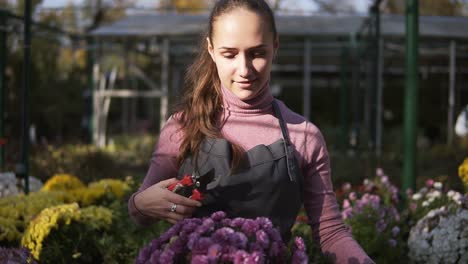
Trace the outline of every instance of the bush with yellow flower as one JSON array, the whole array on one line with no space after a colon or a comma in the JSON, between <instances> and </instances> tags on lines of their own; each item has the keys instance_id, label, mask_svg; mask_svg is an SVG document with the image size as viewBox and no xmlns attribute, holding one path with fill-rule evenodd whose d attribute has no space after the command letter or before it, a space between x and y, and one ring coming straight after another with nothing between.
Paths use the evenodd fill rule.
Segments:
<instances>
[{"instance_id":1,"label":"bush with yellow flower","mask_svg":"<svg viewBox=\"0 0 468 264\"><path fill-rule=\"evenodd\" d=\"M34 258L42 263L55 262L65 263L74 262L86 262L87 258L97 261L100 255L97 242L102 234L112 223L112 211L106 208L93 206L85 208L80 208L76 202L71 204L64 204L44 209L38 216L34 218L26 230L21 240L21 245L29 249Z\"/></svg>"},{"instance_id":2,"label":"bush with yellow flower","mask_svg":"<svg viewBox=\"0 0 468 264\"><path fill-rule=\"evenodd\" d=\"M460 165L458 170L459 176L464 186L465 190L465 192L468 192L468 158L465 158L462 164Z\"/></svg>"}]
</instances>

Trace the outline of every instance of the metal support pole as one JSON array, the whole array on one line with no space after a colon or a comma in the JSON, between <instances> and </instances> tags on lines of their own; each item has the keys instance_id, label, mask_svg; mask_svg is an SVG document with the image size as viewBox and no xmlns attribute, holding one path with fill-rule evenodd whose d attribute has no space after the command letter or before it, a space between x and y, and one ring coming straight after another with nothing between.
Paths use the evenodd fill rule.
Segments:
<instances>
[{"instance_id":1,"label":"metal support pole","mask_svg":"<svg viewBox=\"0 0 468 264\"><path fill-rule=\"evenodd\" d=\"M377 110L379 106L378 90L380 85L379 72L379 67L381 58L380 49L381 32L380 27L381 27L380 14L380 0L377 0L372 7L372 11L374 18L374 29L373 27L374 36L372 44L373 52L373 64L372 75L373 84L371 88L371 109L370 132L370 142L371 147L375 152L377 154L376 146L377 142L378 112Z\"/></svg>"},{"instance_id":2,"label":"metal support pole","mask_svg":"<svg viewBox=\"0 0 468 264\"><path fill-rule=\"evenodd\" d=\"M94 114L95 116L94 109L94 93L96 80L95 77L94 68L96 60L96 50L95 41L93 37L86 37L87 45L87 64L88 86L89 91L88 96L89 96L87 108L89 112L88 123L88 130L89 140L91 144L95 144L94 127L95 129Z\"/></svg>"},{"instance_id":3,"label":"metal support pole","mask_svg":"<svg viewBox=\"0 0 468 264\"><path fill-rule=\"evenodd\" d=\"M303 86L303 116L308 120L310 120L311 94L311 79L310 75L311 73L310 69L311 59L311 40L307 38L306 38L304 42L304 65L303 69L304 73Z\"/></svg>"},{"instance_id":4,"label":"metal support pole","mask_svg":"<svg viewBox=\"0 0 468 264\"><path fill-rule=\"evenodd\" d=\"M455 96L455 92L456 70L456 43L453 39L450 43L450 49L449 82L448 106L447 132L447 144L448 146L452 145L453 141L454 129L454 118Z\"/></svg>"},{"instance_id":5,"label":"metal support pole","mask_svg":"<svg viewBox=\"0 0 468 264\"><path fill-rule=\"evenodd\" d=\"M27 195L29 192L29 150L30 140L29 136L30 116L30 102L29 98L30 82L30 70L31 64L30 60L31 50L31 0L26 0L24 8L24 46L23 81L21 97L22 101L22 113L21 144L21 163L17 167L17 173L19 176L24 178L25 185L24 186L24 191Z\"/></svg>"},{"instance_id":6,"label":"metal support pole","mask_svg":"<svg viewBox=\"0 0 468 264\"><path fill-rule=\"evenodd\" d=\"M382 151L382 139L383 123L382 119L383 113L383 91L384 87L383 82L384 60L384 41L380 37L379 44L378 54L379 58L378 69L377 75L378 74L377 97L376 121L376 140L375 144L376 156L380 158Z\"/></svg>"},{"instance_id":7,"label":"metal support pole","mask_svg":"<svg viewBox=\"0 0 468 264\"><path fill-rule=\"evenodd\" d=\"M352 128L350 138L350 146L356 150L359 146L360 130L360 112L359 110L361 105L360 102L360 81L361 67L359 59L359 46L357 41L357 37L355 33L351 33L350 38L350 45L351 65L353 65L352 70L352 86L351 90L352 104Z\"/></svg>"},{"instance_id":8,"label":"metal support pole","mask_svg":"<svg viewBox=\"0 0 468 264\"><path fill-rule=\"evenodd\" d=\"M170 61L169 47L170 43L168 38L166 36L162 41L161 46L162 44L161 71L161 90L162 92L160 108L160 130L164 126L168 109L168 101L169 79L169 73Z\"/></svg>"},{"instance_id":9,"label":"metal support pole","mask_svg":"<svg viewBox=\"0 0 468 264\"><path fill-rule=\"evenodd\" d=\"M341 56L341 69L340 76L341 84L340 89L341 87L340 96L340 124L341 128L340 137L338 141L340 149L344 152L346 150L348 142L348 111L349 113L348 106L348 87L349 89L348 80L348 74L349 54L348 47L342 47Z\"/></svg>"},{"instance_id":10,"label":"metal support pole","mask_svg":"<svg viewBox=\"0 0 468 264\"><path fill-rule=\"evenodd\" d=\"M6 69L7 45L7 35L6 28L7 26L6 11L0 9L0 139L2 142L0 146L0 169L4 170L5 166L5 147L6 141L4 132L5 130L5 125L4 121L5 113L5 99L6 79L5 73Z\"/></svg>"},{"instance_id":11,"label":"metal support pole","mask_svg":"<svg viewBox=\"0 0 468 264\"><path fill-rule=\"evenodd\" d=\"M415 181L417 172L416 165L416 143L417 139L418 115L418 51L419 53L418 45L419 27L418 0L406 0L406 50L405 54L406 58L405 94L404 103L404 153L402 181L403 185L402 191L404 196L408 188L415 190Z\"/></svg>"}]
</instances>

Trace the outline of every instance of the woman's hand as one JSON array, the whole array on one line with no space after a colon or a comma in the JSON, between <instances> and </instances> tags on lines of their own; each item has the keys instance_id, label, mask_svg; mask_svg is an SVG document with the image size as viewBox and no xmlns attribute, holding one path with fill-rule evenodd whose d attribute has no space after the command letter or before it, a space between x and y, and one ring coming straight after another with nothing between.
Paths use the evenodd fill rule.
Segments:
<instances>
[{"instance_id":1,"label":"woman's hand","mask_svg":"<svg viewBox=\"0 0 468 264\"><path fill-rule=\"evenodd\" d=\"M177 182L177 179L171 178L172 179L165 180L153 185L134 196L135 207L144 214L156 218L166 220L173 224L185 218L191 217L193 212L196 208L201 206L200 202L190 199L167 190L167 186Z\"/></svg>"}]
</instances>

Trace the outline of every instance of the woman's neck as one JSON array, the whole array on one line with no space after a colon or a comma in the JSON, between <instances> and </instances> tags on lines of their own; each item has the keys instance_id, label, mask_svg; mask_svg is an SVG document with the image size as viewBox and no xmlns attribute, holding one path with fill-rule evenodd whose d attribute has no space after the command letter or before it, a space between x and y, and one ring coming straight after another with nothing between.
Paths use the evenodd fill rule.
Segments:
<instances>
[{"instance_id":1,"label":"woman's neck","mask_svg":"<svg viewBox=\"0 0 468 264\"><path fill-rule=\"evenodd\" d=\"M272 95L270 89L268 82L255 96L254 98L244 101L240 99L233 93L228 89L222 86L222 91L223 97L224 109L232 114L237 114L246 115L267 113L272 111L272 106L271 104L274 99Z\"/></svg>"}]
</instances>

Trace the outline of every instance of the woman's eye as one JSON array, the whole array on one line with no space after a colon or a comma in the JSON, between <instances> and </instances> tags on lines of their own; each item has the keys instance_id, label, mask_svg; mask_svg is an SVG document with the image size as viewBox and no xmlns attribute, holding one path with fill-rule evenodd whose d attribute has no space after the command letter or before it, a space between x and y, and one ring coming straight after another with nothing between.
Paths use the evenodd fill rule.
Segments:
<instances>
[{"instance_id":1,"label":"woman's eye","mask_svg":"<svg viewBox=\"0 0 468 264\"><path fill-rule=\"evenodd\" d=\"M227 53L229 54L223 54L223 57L229 59L233 59L235 56L235 54L231 54Z\"/></svg>"},{"instance_id":2,"label":"woman's eye","mask_svg":"<svg viewBox=\"0 0 468 264\"><path fill-rule=\"evenodd\" d=\"M266 55L266 52L262 51L256 51L252 53L252 56L255 57L262 57Z\"/></svg>"}]
</instances>

